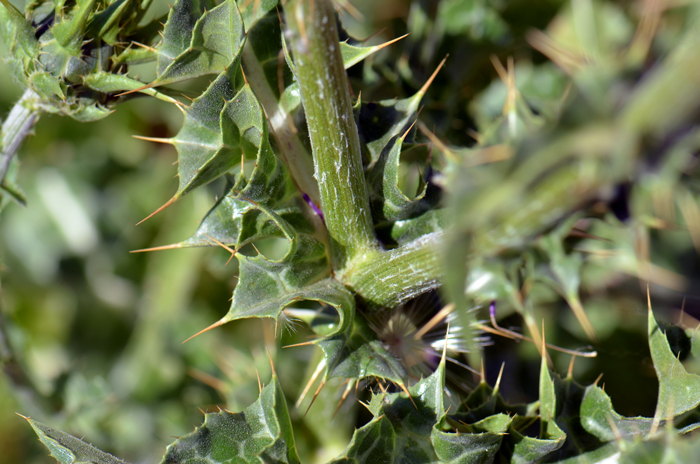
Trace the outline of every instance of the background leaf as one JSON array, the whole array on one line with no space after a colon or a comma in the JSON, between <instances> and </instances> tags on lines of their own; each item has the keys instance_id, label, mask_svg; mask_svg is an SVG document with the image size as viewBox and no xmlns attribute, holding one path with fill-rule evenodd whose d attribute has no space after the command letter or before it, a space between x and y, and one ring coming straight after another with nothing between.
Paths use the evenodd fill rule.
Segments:
<instances>
[{"instance_id":1,"label":"background leaf","mask_svg":"<svg viewBox=\"0 0 700 464\"><path fill-rule=\"evenodd\" d=\"M235 460L289 463L299 463L285 398L281 391L277 378L273 376L272 381L260 392L260 398L243 412L233 413L226 411L206 414L204 424L196 429L193 433L179 439L168 447L162 463L215 463Z\"/></svg>"},{"instance_id":2,"label":"background leaf","mask_svg":"<svg viewBox=\"0 0 700 464\"><path fill-rule=\"evenodd\" d=\"M103 452L75 437L66 433L52 428L46 425L28 418L26 418L38 436L40 440L49 450L52 456L61 464L127 464L126 462L111 455Z\"/></svg>"}]
</instances>

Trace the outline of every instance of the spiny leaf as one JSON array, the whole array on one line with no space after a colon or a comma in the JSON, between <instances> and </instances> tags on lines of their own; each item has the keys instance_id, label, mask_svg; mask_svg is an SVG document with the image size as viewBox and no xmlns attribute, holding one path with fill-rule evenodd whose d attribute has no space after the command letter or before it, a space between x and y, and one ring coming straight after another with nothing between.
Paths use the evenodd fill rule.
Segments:
<instances>
[{"instance_id":1,"label":"spiny leaf","mask_svg":"<svg viewBox=\"0 0 700 464\"><path fill-rule=\"evenodd\" d=\"M214 0L178 0L170 10L167 21L162 33L163 40L157 49L157 59L156 73L160 76L176 58L187 50L191 42L196 23L206 10L214 8L216 4Z\"/></svg>"},{"instance_id":2,"label":"spiny leaf","mask_svg":"<svg viewBox=\"0 0 700 464\"><path fill-rule=\"evenodd\" d=\"M177 100L151 88L144 89L142 83L125 75L104 72L99 71L91 73L85 77L83 81L85 85L92 89L106 94L111 93L116 93L124 91L138 91L144 94L152 96L160 100L171 103L178 104Z\"/></svg>"},{"instance_id":3,"label":"spiny leaf","mask_svg":"<svg viewBox=\"0 0 700 464\"><path fill-rule=\"evenodd\" d=\"M228 193L209 211L194 235L180 246L213 246L212 238L228 246L239 248L247 243L264 238L286 235L291 243L299 233L314 234L314 227L304 213L305 205L285 165L273 153L268 141L265 121L261 109L247 85L232 101L235 107L222 108L221 125L227 132L225 143L219 142L213 111L209 111L206 103L216 103L216 93L202 102L200 111L195 114L194 110L201 105L196 101L186 117L186 124L173 142L180 151L181 157L194 166L210 157L218 156L212 148L202 154L203 148L217 143L228 146L228 150L238 145L243 154L249 158L255 153L255 167L248 180L242 171L237 177L234 185L230 185ZM200 145L179 141L184 140L196 141L201 133L205 136ZM190 111L198 118L187 124ZM188 160L197 155L204 160L192 162ZM231 155L231 162L237 161L241 156ZM235 140L236 135L243 136L240 140ZM203 130L204 123L209 127Z\"/></svg>"},{"instance_id":4,"label":"spiny leaf","mask_svg":"<svg viewBox=\"0 0 700 464\"><path fill-rule=\"evenodd\" d=\"M362 103L359 114L358 127L361 140L366 145L370 160L370 165L377 161L381 154L390 143L392 139L403 133L411 124L411 118L415 116L425 91L420 91L411 97L399 100L385 100L377 102Z\"/></svg>"},{"instance_id":5,"label":"spiny leaf","mask_svg":"<svg viewBox=\"0 0 700 464\"><path fill-rule=\"evenodd\" d=\"M115 0L105 9L94 15L92 20L89 26L94 36L102 39L111 45L114 45L121 28L120 21L125 14L131 13L131 0Z\"/></svg>"},{"instance_id":6,"label":"spiny leaf","mask_svg":"<svg viewBox=\"0 0 700 464\"><path fill-rule=\"evenodd\" d=\"M25 418L30 424L38 436L40 440L49 450L54 458L61 464L127 464L126 462L100 450L69 434L52 428L42 423L33 420L29 418Z\"/></svg>"},{"instance_id":7,"label":"spiny leaf","mask_svg":"<svg viewBox=\"0 0 700 464\"><path fill-rule=\"evenodd\" d=\"M341 53L346 70L347 69L362 61L378 51L400 40L406 36L402 36L382 44L373 46L359 46L348 43L348 41L340 41L340 47Z\"/></svg>"},{"instance_id":8,"label":"spiny leaf","mask_svg":"<svg viewBox=\"0 0 700 464\"><path fill-rule=\"evenodd\" d=\"M257 23L261 19L268 13L274 9L278 5L278 0L237 0L239 10L245 26L245 32L248 33Z\"/></svg>"},{"instance_id":9,"label":"spiny leaf","mask_svg":"<svg viewBox=\"0 0 700 464\"><path fill-rule=\"evenodd\" d=\"M507 433L503 438L499 452L500 455L510 456L511 462L521 464L534 462L561 447L566 439L565 435L553 438L536 438L522 435L519 430L523 423L528 425L536 419L535 414L538 403L527 405L510 405L505 402L498 391L493 389L486 383L482 381L458 408L457 413L448 415L449 422L456 425L477 423L495 415L506 415L513 418L507 425Z\"/></svg>"},{"instance_id":10,"label":"spiny leaf","mask_svg":"<svg viewBox=\"0 0 700 464\"><path fill-rule=\"evenodd\" d=\"M547 364L547 358L545 354L542 357L541 366L539 392L541 431L541 437L558 439L564 437L565 433L559 426L556 421L557 415L557 396L556 385L551 376ZM559 405L560 410L563 408Z\"/></svg>"},{"instance_id":11,"label":"spiny leaf","mask_svg":"<svg viewBox=\"0 0 700 464\"><path fill-rule=\"evenodd\" d=\"M403 141L403 137L397 137L382 153L368 175L368 186L370 190L370 199L374 223L378 225L383 223L404 220L416 217L436 206L440 197L434 193L434 185L430 183L426 184L421 192L414 198L408 198L400 189L398 185L399 179L399 163Z\"/></svg>"},{"instance_id":12,"label":"spiny leaf","mask_svg":"<svg viewBox=\"0 0 700 464\"><path fill-rule=\"evenodd\" d=\"M284 202L270 204L260 203L248 198L245 191L238 190L234 185L230 190L207 214L193 236L180 244L181 247L202 246L217 246L213 239L235 249L264 238L283 237L282 225L285 224L294 228L295 233L313 234L314 230L304 213L299 203L300 198L291 198Z\"/></svg>"},{"instance_id":13,"label":"spiny leaf","mask_svg":"<svg viewBox=\"0 0 700 464\"><path fill-rule=\"evenodd\" d=\"M619 415L613 408L612 402L606 393L599 387L595 385L587 386L580 410L581 422L586 431L594 435L604 442L645 435L653 428L653 419L640 417L629 418Z\"/></svg>"},{"instance_id":14,"label":"spiny leaf","mask_svg":"<svg viewBox=\"0 0 700 464\"><path fill-rule=\"evenodd\" d=\"M369 407L375 418L370 423L356 430L348 447L342 456L331 462L366 463L393 462L418 463L434 462L437 460L431 434L434 428L444 413L443 406L443 395L445 367L443 359L436 371L429 377L408 388L409 398L406 393L382 393L374 394Z\"/></svg>"},{"instance_id":15,"label":"spiny leaf","mask_svg":"<svg viewBox=\"0 0 700 464\"><path fill-rule=\"evenodd\" d=\"M360 379L368 377L376 377L402 384L406 381L407 375L399 360L389 353L362 316L356 313L354 300L337 308L340 315L337 329L315 343L323 350L327 364L326 378L338 377L343 378Z\"/></svg>"},{"instance_id":16,"label":"spiny leaf","mask_svg":"<svg viewBox=\"0 0 700 464\"><path fill-rule=\"evenodd\" d=\"M65 99L64 90L60 79L46 72L37 71L31 74L28 79L31 85L42 98L49 100L55 97L61 99Z\"/></svg>"},{"instance_id":17,"label":"spiny leaf","mask_svg":"<svg viewBox=\"0 0 700 464\"><path fill-rule=\"evenodd\" d=\"M511 463L516 464L523 464L535 462L560 448L563 444L566 437L562 436L558 438L544 439L536 438L523 435L511 425L508 430L508 436L505 440L504 446L512 447Z\"/></svg>"},{"instance_id":18,"label":"spiny leaf","mask_svg":"<svg viewBox=\"0 0 700 464\"><path fill-rule=\"evenodd\" d=\"M474 464L489 463L493 461L500 448L502 442L507 433L511 418L504 414L496 414L468 426L470 433L451 433L443 432L433 428L431 439L440 462L455 464Z\"/></svg>"},{"instance_id":19,"label":"spiny leaf","mask_svg":"<svg viewBox=\"0 0 700 464\"><path fill-rule=\"evenodd\" d=\"M325 248L314 240L302 235L290 244L290 250L286 259L280 262L269 261L261 256L252 257L238 256L240 271L239 283L234 292L231 308L222 321L226 322L247 317L269 317L276 318L285 307L296 301L311 300L318 301L325 294L333 294L339 290L329 280L321 280L328 274L327 259ZM321 299L323 303L331 304Z\"/></svg>"},{"instance_id":20,"label":"spiny leaf","mask_svg":"<svg viewBox=\"0 0 700 464\"><path fill-rule=\"evenodd\" d=\"M11 52L16 53L23 52L25 58L30 60L35 58L38 52L39 45L35 35L34 29L21 12L8 0L0 0L2 7L0 7L0 23L2 35L6 44Z\"/></svg>"},{"instance_id":21,"label":"spiny leaf","mask_svg":"<svg viewBox=\"0 0 700 464\"><path fill-rule=\"evenodd\" d=\"M174 39L172 43L164 38L163 44L158 49L161 54L166 54L166 59L159 59L158 66L158 76L149 86L157 86L180 81L208 74L219 73L233 65L234 61L238 58L245 39L243 24L235 0L225 0L223 3L197 17L188 47L182 51L182 44L189 31L178 30L173 32ZM177 18L170 29L180 28L191 23L192 17L181 17L182 10L189 6L192 15L199 4L190 4L186 0L181 8L172 14L170 18ZM179 54L170 60L173 51L179 51ZM177 21L183 21L182 25Z\"/></svg>"},{"instance_id":22,"label":"spiny leaf","mask_svg":"<svg viewBox=\"0 0 700 464\"><path fill-rule=\"evenodd\" d=\"M185 112L185 118L182 128L171 141L178 151L178 172L180 180L180 186L172 201L176 200L192 190L213 180L224 174L241 161L241 155L253 156L251 152L252 147L266 145L265 130L262 115L248 87L240 90L240 95L236 97L241 79L238 70L230 67L229 70L221 74L209 87Z\"/></svg>"},{"instance_id":23,"label":"spiny leaf","mask_svg":"<svg viewBox=\"0 0 700 464\"><path fill-rule=\"evenodd\" d=\"M299 463L291 423L284 395L274 374L272 381L263 388L257 401L241 413L233 413L226 411L206 414L204 424L193 432L169 445L161 464L214 464L226 462L256 462Z\"/></svg>"},{"instance_id":24,"label":"spiny leaf","mask_svg":"<svg viewBox=\"0 0 700 464\"><path fill-rule=\"evenodd\" d=\"M569 377L562 379L556 375L550 375L543 356L541 379L540 407L543 437L547 439L561 439L564 443L550 454L546 459L555 461L571 458L580 463L595 463L614 454L617 450L616 442L601 441L598 437L588 432L582 425L581 405L587 389L575 382Z\"/></svg>"},{"instance_id":25,"label":"spiny leaf","mask_svg":"<svg viewBox=\"0 0 700 464\"><path fill-rule=\"evenodd\" d=\"M691 410L700 405L700 376L687 372L683 365L673 353L669 346L668 340L657 324L649 304L648 319L648 327L649 345L654 366L659 382L659 391L655 416L659 418L673 417Z\"/></svg>"},{"instance_id":26,"label":"spiny leaf","mask_svg":"<svg viewBox=\"0 0 700 464\"><path fill-rule=\"evenodd\" d=\"M85 39L84 35L90 18L97 0L78 0L76 5L71 13L73 14L66 16L52 28L53 35L58 43L69 53L74 56L78 57L81 52L81 47Z\"/></svg>"},{"instance_id":27,"label":"spiny leaf","mask_svg":"<svg viewBox=\"0 0 700 464\"><path fill-rule=\"evenodd\" d=\"M398 220L391 224L391 228L389 233L391 240L395 241L400 247L423 236L437 232L446 230L449 226L449 217L447 209L431 209L415 218Z\"/></svg>"}]
</instances>

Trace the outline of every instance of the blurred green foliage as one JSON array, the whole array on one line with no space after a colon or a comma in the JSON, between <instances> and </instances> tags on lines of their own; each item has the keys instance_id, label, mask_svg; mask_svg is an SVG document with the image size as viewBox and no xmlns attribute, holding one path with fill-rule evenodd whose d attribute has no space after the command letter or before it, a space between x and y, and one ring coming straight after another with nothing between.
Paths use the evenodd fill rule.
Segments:
<instances>
[{"instance_id":1,"label":"blurred green foliage","mask_svg":"<svg viewBox=\"0 0 700 464\"><path fill-rule=\"evenodd\" d=\"M445 0L441 2L353 2L364 17L342 14L342 22L353 37L367 37L383 29L379 42L410 32L409 37L348 70L352 87L367 102L410 96L418 91L446 54L451 55L428 91L420 120L451 147L435 145L432 163L443 171L452 190L450 199L458 229L467 236L479 228L508 222L535 190L509 176L560 133L574 134L559 143L598 153L621 142L620 120L644 134L634 147L644 154L614 190L588 197L578 236L569 236L573 221L530 245L482 263L484 270L528 286L527 310L490 288L473 298L480 305L498 296L498 323L503 327L522 327L524 313L553 345L575 349L592 343L569 307L583 306L596 337L597 358L576 360L572 376L587 385L600 375L616 411L626 416L654 416L658 386L647 342L647 315L643 281L650 281L655 313L671 327L681 326L674 349L690 372L699 372L696 337L687 337L699 313L697 237L697 158L698 96L696 51L680 49L675 60L666 54L698 12L696 4L669 9L650 45L635 37L635 27L644 14L643 2L501 2ZM292 405L321 356L313 347L278 349L282 345L304 342L312 332L300 324L295 334L267 320L237 320L183 345L182 341L225 314L238 269L225 250L213 248L129 254L133 250L180 242L195 233L199 222L225 189L223 179L197 190L139 226L133 226L168 200L176 189L173 147L132 139L132 135L163 138L176 136L184 118L172 104L145 97L124 102L107 119L83 124L59 116L43 115L22 147L17 181L26 194L27 208L12 204L2 212L2 308L8 335L25 371L0 380L0 463L50 463L46 451L14 411L91 441L95 446L132 462L156 462L174 436L183 436L203 421L198 409L242 411L258 399L258 377L267 384L272 375L266 349L274 361L282 391ZM351 401L330 422L343 386L331 380L310 410L289 408L301 462L326 462L344 453L355 429L371 418ZM506 363L499 389L486 395L505 397L510 403L531 402L544 396L538 385L541 359L535 345L494 337L484 352L486 381L494 385L502 363ZM405 195L417 192L430 151L418 146L401 153L397 177ZM446 158L492 156L473 147L475 136L481 147L512 145L516 162L499 167L451 166ZM6 114L22 92L4 66L0 71L0 114ZM494 62L505 63L514 56L513 84L499 78ZM180 85L179 90L194 98L205 89L206 79ZM360 390L358 397L373 402L372 420L379 424L380 399ZM551 351L553 366L565 373L571 356ZM542 28L564 45L565 53L531 31ZM156 69L145 64L131 73L149 81ZM513 198L502 211L491 214L488 208L504 197ZM594 8L593 25L575 22L586 15L588 5ZM398 243L412 233L392 230L386 234ZM510 425L487 423L482 430L502 432ZM617 167L612 164L609 172L588 172L598 182ZM632 456L655 442L631 446ZM577 175L585 176L591 165L581 162ZM160 17L168 8L158 4L152 17ZM633 49L620 58L630 42L650 53ZM428 142L424 135L411 135L411 142ZM615 216L618 200L628 214ZM273 255L276 242L260 247ZM476 392L485 387L468 378ZM401 401L397 392L386 403ZM556 263L543 272L542 262ZM538 279L520 278L528 271Z\"/></svg>"}]
</instances>

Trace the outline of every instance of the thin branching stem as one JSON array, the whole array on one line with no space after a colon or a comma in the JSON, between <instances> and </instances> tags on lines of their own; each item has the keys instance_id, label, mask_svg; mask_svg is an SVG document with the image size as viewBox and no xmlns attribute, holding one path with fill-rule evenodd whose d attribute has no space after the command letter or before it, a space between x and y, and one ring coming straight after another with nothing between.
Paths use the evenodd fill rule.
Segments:
<instances>
[{"instance_id":1,"label":"thin branching stem","mask_svg":"<svg viewBox=\"0 0 700 464\"><path fill-rule=\"evenodd\" d=\"M30 132L38 117L38 112L33 108L38 96L33 90L27 89L21 98L14 106L2 125L2 149L0 163L0 185L4 180L13 158L23 141Z\"/></svg>"}]
</instances>

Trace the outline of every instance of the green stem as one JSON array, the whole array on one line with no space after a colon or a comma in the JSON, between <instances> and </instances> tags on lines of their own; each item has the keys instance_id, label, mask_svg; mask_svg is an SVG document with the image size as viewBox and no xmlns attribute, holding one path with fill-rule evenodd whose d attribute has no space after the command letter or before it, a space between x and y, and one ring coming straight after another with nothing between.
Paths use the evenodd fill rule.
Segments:
<instances>
[{"instance_id":1,"label":"green stem","mask_svg":"<svg viewBox=\"0 0 700 464\"><path fill-rule=\"evenodd\" d=\"M368 193L361 156L359 137L352 110L350 95L340 49L334 8L329 0L294 0L287 4L285 14L296 71L311 141L316 179L319 185L321 204L330 239L332 260L334 269L342 269L349 260L367 253L377 248L373 230L368 198Z\"/></svg>"},{"instance_id":2,"label":"green stem","mask_svg":"<svg viewBox=\"0 0 700 464\"><path fill-rule=\"evenodd\" d=\"M364 260L356 260L349 265L342 277L348 284L364 301L368 307L378 309L397 306L427 291L438 287L442 279L442 267L440 257L439 243L443 234L435 232L422 237L397 249L381 252L368 253Z\"/></svg>"},{"instance_id":3,"label":"green stem","mask_svg":"<svg viewBox=\"0 0 700 464\"><path fill-rule=\"evenodd\" d=\"M31 130L38 117L38 113L34 108L34 102L39 98L34 91L27 89L21 98L14 106L2 125L2 141L0 157L0 186L4 180L5 176L13 158L22 142Z\"/></svg>"},{"instance_id":4,"label":"green stem","mask_svg":"<svg viewBox=\"0 0 700 464\"><path fill-rule=\"evenodd\" d=\"M262 105L268 118L273 134L277 141L279 149L294 180L300 190L308 195L317 205L320 201L320 197L317 183L313 177L313 168L311 157L299 138L292 121L292 116L286 112L278 100L270 86L260 62L249 42L246 42L242 52L242 59L247 77L252 89Z\"/></svg>"}]
</instances>

